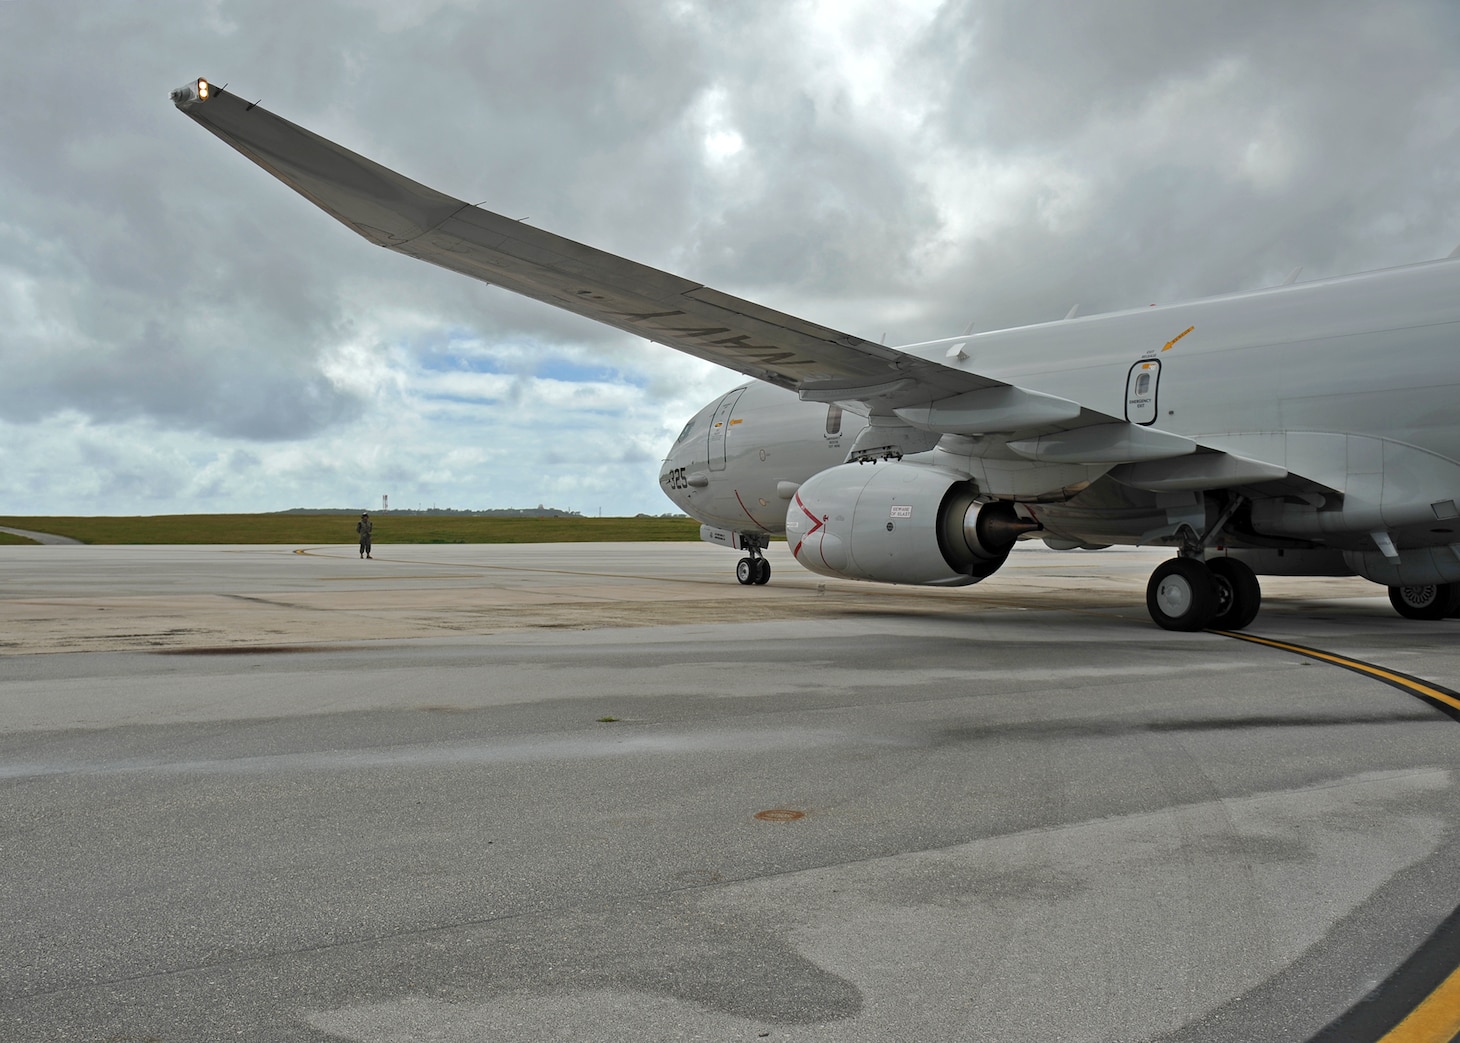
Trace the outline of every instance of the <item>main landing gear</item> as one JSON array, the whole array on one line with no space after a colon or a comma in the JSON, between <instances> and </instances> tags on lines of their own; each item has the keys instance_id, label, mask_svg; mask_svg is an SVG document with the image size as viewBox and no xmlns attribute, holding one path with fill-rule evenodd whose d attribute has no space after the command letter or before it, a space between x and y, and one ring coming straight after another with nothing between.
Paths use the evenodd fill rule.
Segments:
<instances>
[{"instance_id":1,"label":"main landing gear","mask_svg":"<svg viewBox=\"0 0 1460 1043\"><path fill-rule=\"evenodd\" d=\"M1420 620L1437 620L1460 615L1460 583L1443 583L1412 586L1388 586L1389 600L1396 611L1405 618Z\"/></svg>"},{"instance_id":2,"label":"main landing gear","mask_svg":"<svg viewBox=\"0 0 1460 1043\"><path fill-rule=\"evenodd\" d=\"M1224 630L1242 630L1254 620L1261 603L1261 591L1256 576L1246 564L1237 559L1221 557L1205 561L1192 557L1180 557L1162 563L1153 573L1147 587L1147 608L1153 620L1162 628L1175 631L1199 631L1209 627ZM1406 619L1435 620L1460 617L1460 583L1387 587L1389 599L1395 610Z\"/></svg>"},{"instance_id":3,"label":"main landing gear","mask_svg":"<svg viewBox=\"0 0 1460 1043\"><path fill-rule=\"evenodd\" d=\"M1226 630L1238 630L1250 625L1260 608L1261 592L1259 583L1251 568L1240 560L1222 557L1204 561L1194 556L1182 556L1162 563L1154 570L1147 587L1146 604L1152 619L1162 628L1174 631L1199 631L1209 627Z\"/></svg>"}]
</instances>

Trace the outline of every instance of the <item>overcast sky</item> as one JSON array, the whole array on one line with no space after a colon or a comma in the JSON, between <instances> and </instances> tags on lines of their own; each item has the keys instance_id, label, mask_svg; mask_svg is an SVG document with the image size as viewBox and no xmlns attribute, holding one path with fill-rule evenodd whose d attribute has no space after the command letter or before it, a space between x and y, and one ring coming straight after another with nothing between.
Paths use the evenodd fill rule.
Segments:
<instances>
[{"instance_id":1,"label":"overcast sky","mask_svg":"<svg viewBox=\"0 0 1460 1043\"><path fill-rule=\"evenodd\" d=\"M852 333L893 344L1062 317L1277 284L1301 264L1303 280L1442 257L1460 243L1460 7L1451 0L1256 2L680 2L377 0L0 1L0 515L264 511L306 506L482 508L545 504L604 515L673 510L657 488L657 464L686 419L739 375L368 245L175 110L167 92L200 75L445 192L579 240Z\"/></svg>"}]
</instances>

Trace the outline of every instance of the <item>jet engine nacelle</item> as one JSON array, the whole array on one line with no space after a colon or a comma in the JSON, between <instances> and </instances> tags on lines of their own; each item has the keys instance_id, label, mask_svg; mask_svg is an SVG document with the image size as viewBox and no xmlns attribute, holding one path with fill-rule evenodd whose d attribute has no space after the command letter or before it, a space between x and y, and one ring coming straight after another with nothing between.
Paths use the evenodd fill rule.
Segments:
<instances>
[{"instance_id":1,"label":"jet engine nacelle","mask_svg":"<svg viewBox=\"0 0 1460 1043\"><path fill-rule=\"evenodd\" d=\"M907 584L952 586L972 584L990 575L1003 564L1020 532L1038 528L1038 523L1018 516L1011 502L978 503L975 485L957 474L929 466L902 462L871 464L844 464L817 474L800 486L787 512L786 537L796 559L809 570L828 576Z\"/></svg>"}]
</instances>

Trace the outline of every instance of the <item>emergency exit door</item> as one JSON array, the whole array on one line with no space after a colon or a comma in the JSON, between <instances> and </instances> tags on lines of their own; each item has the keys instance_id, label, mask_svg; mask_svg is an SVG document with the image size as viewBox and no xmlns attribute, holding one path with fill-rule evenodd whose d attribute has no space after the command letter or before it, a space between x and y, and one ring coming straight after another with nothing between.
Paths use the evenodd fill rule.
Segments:
<instances>
[{"instance_id":1,"label":"emergency exit door","mask_svg":"<svg viewBox=\"0 0 1460 1043\"><path fill-rule=\"evenodd\" d=\"M1150 425L1156 421L1158 414L1158 387L1161 364L1158 359L1145 359L1136 363L1129 372L1126 399L1126 418L1131 424Z\"/></svg>"}]
</instances>

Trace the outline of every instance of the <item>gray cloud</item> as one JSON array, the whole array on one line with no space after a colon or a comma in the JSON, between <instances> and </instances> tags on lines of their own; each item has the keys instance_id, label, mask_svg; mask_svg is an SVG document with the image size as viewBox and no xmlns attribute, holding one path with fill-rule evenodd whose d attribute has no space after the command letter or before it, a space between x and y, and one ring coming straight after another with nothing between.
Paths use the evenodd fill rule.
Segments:
<instances>
[{"instance_id":1,"label":"gray cloud","mask_svg":"<svg viewBox=\"0 0 1460 1043\"><path fill-rule=\"evenodd\" d=\"M968 161L992 156L1044 162L1084 184L1084 200L1065 221L1052 222L1032 204L986 241L971 243L951 277L977 285L999 285L999 266L1041 259L1046 285L1098 309L1262 286L1302 264L1310 278L1443 256L1459 239L1460 79L1454 57L1460 49L1460 14L1450 4L1235 4L1194 7L1149 2L1109 5L946 4L912 57L923 90L940 94L930 133ZM1011 300L1032 308L1032 279L1021 279ZM1056 317L1058 299L1023 319ZM1019 321L1006 307L997 318Z\"/></svg>"},{"instance_id":2,"label":"gray cloud","mask_svg":"<svg viewBox=\"0 0 1460 1043\"><path fill-rule=\"evenodd\" d=\"M1075 302L1088 312L1273 284L1298 265L1315 278L1444 255L1460 238L1460 15L1450 3L1037 4L960 0L940 4L552 3L350 0L98 4L0 3L0 417L10 448L0 449L0 484L38 513L101 496L109 506L172 503L176 509L260 508L376 496L390 482L402 497L485 506L575 494L614 511L661 510L652 461L702 399L737 379L605 328L370 247L182 118L166 92L198 73L217 77L283 115L439 188L552 230L852 332L897 342L1060 317ZM459 340L517 363L515 399L471 413L433 406L421 380ZM533 402L529 354L620 373L640 390L578 416L572 395L551 411ZM584 429L618 461L584 461Z\"/></svg>"}]
</instances>

